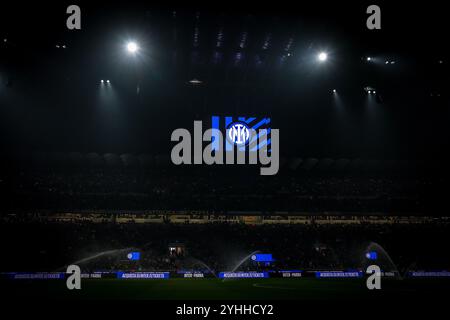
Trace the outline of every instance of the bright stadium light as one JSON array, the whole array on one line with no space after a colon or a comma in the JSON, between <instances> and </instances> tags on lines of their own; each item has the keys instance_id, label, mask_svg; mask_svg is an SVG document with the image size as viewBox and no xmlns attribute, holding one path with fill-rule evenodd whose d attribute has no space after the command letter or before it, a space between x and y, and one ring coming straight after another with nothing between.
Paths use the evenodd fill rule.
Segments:
<instances>
[{"instance_id":1,"label":"bright stadium light","mask_svg":"<svg viewBox=\"0 0 450 320\"><path fill-rule=\"evenodd\" d=\"M110 80L105 81L108 83L110 83Z\"/></svg>"},{"instance_id":2,"label":"bright stadium light","mask_svg":"<svg viewBox=\"0 0 450 320\"><path fill-rule=\"evenodd\" d=\"M371 57L367 57L367 61L371 61L372 58Z\"/></svg>"},{"instance_id":3,"label":"bright stadium light","mask_svg":"<svg viewBox=\"0 0 450 320\"><path fill-rule=\"evenodd\" d=\"M202 81L194 78L195 79L190 80L189 83L193 85L199 85L203 83Z\"/></svg>"},{"instance_id":4,"label":"bright stadium light","mask_svg":"<svg viewBox=\"0 0 450 320\"><path fill-rule=\"evenodd\" d=\"M336 93L338 91L335 89L333 89L333 93Z\"/></svg>"},{"instance_id":5,"label":"bright stadium light","mask_svg":"<svg viewBox=\"0 0 450 320\"><path fill-rule=\"evenodd\" d=\"M322 52L318 54L318 60L322 62L325 62L323 61L327 60L327 53L323 52Z\"/></svg>"},{"instance_id":6,"label":"bright stadium light","mask_svg":"<svg viewBox=\"0 0 450 320\"><path fill-rule=\"evenodd\" d=\"M132 41L127 43L127 48L128 52L133 54L136 53L139 49L139 48L136 42L135 42Z\"/></svg>"},{"instance_id":7,"label":"bright stadium light","mask_svg":"<svg viewBox=\"0 0 450 320\"><path fill-rule=\"evenodd\" d=\"M101 83L104 83L104 80L100 80Z\"/></svg>"}]
</instances>

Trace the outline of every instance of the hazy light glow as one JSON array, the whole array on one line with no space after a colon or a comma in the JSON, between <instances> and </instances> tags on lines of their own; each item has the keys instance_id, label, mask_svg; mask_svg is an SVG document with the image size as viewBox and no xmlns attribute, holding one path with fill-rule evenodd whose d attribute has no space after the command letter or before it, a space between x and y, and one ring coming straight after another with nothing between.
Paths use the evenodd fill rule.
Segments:
<instances>
[{"instance_id":1,"label":"hazy light glow","mask_svg":"<svg viewBox=\"0 0 450 320\"><path fill-rule=\"evenodd\" d=\"M136 42L132 41L131 41L127 43L127 48L128 52L132 53L136 53L139 49L139 48Z\"/></svg>"},{"instance_id":2,"label":"hazy light glow","mask_svg":"<svg viewBox=\"0 0 450 320\"><path fill-rule=\"evenodd\" d=\"M327 60L327 53L323 52L322 52L318 54L318 60L322 62Z\"/></svg>"},{"instance_id":3,"label":"hazy light glow","mask_svg":"<svg viewBox=\"0 0 450 320\"><path fill-rule=\"evenodd\" d=\"M194 78L195 79L193 79L188 82L194 85L198 85L203 83L202 81Z\"/></svg>"}]
</instances>

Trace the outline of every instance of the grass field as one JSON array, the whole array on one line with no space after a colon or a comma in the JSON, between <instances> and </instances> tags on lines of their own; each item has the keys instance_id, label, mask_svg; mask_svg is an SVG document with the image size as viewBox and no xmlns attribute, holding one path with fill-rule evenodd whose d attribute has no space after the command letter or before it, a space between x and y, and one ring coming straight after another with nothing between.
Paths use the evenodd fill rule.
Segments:
<instances>
[{"instance_id":1,"label":"grass field","mask_svg":"<svg viewBox=\"0 0 450 320\"><path fill-rule=\"evenodd\" d=\"M302 300L352 300L382 298L404 299L435 296L441 296L443 292L449 288L450 280L437 279L382 280L382 290L367 290L364 279L329 279L299 278L293 279L271 278L269 279L239 279L233 280L205 279L134 280L108 279L94 279L82 280L82 290L67 290L65 281L57 280L38 280L2 281L1 285L3 292L7 292L9 297L13 298L72 299L137 299L160 300L240 300L263 299Z\"/></svg>"}]
</instances>

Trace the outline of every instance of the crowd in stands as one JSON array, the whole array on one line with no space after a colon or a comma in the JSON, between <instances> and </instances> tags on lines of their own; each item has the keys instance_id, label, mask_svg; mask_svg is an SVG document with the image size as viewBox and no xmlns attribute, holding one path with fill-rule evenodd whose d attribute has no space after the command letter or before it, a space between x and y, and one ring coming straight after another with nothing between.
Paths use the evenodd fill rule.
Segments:
<instances>
[{"instance_id":1,"label":"crowd in stands","mask_svg":"<svg viewBox=\"0 0 450 320\"><path fill-rule=\"evenodd\" d=\"M163 172L142 173L138 172L120 172L97 170L86 171L64 172L58 171L22 172L4 186L9 202L4 202L9 208L16 209L93 210L100 209L146 210L151 209L224 211L229 210L300 211L320 212L329 211L377 212L421 212L435 205L439 195L434 191L439 190L435 182L414 178L362 177L333 176L303 176L284 174L271 177L256 175L217 174L212 171L198 175Z\"/></svg>"},{"instance_id":2,"label":"crowd in stands","mask_svg":"<svg viewBox=\"0 0 450 320\"><path fill-rule=\"evenodd\" d=\"M361 268L368 262L365 253L371 250L378 251L379 262L386 269L398 269L401 273L409 268L438 270L450 268L450 259L448 252L450 224L446 223L429 222L421 224L345 224L337 225L333 224L319 225L315 224L257 225L222 223L193 224L153 223L126 223L77 221L73 222L51 222L44 220L20 219L20 215L14 219L2 219L0 226L0 242L3 259L1 271L50 271L61 270L69 264L76 262L86 271L154 271L205 270L209 268L215 272L233 270L241 259L256 251L272 254L275 260L271 265L255 265L248 257L238 270L268 269L273 270L338 269ZM141 252L141 259L133 262L126 255L133 251ZM183 248L182 252L174 255L168 248L178 245Z\"/></svg>"},{"instance_id":3,"label":"crowd in stands","mask_svg":"<svg viewBox=\"0 0 450 320\"><path fill-rule=\"evenodd\" d=\"M172 223L163 216L166 211L204 212L226 216L230 211L253 212L267 217L276 212L289 212L309 214L338 213L361 216L379 213L390 216L397 212L431 216L444 214L435 210L445 199L445 189L436 177L432 179L378 175L305 175L288 172L269 177L246 173L246 169L229 171L154 171L149 172L94 169L84 170L30 170L17 172L0 177L0 190L3 196L0 219L0 242L3 258L2 271L52 271L78 261L87 270L162 270L171 271L209 268L215 272L233 269L242 258L254 251L272 253L276 260L270 265L255 265L248 258L239 268L248 270L269 268L274 269L327 269L360 268L366 261L365 254L371 244L378 243L390 256L399 269L405 270L411 266L418 268L448 268L449 225L429 221L422 224L331 224L266 224L258 225L208 221L202 224ZM94 222L88 219L78 220L47 220L37 215L33 218L20 213L52 212L57 213L78 212L105 212ZM162 211L161 218L153 223L133 223L136 216L130 217L129 223L118 223L108 210L119 212L134 211ZM138 262L127 259L126 253L131 250L141 251L141 258ZM182 254L170 254L169 246L177 242L184 248ZM12 219L9 213L17 213ZM388 261L387 254L381 254Z\"/></svg>"}]
</instances>

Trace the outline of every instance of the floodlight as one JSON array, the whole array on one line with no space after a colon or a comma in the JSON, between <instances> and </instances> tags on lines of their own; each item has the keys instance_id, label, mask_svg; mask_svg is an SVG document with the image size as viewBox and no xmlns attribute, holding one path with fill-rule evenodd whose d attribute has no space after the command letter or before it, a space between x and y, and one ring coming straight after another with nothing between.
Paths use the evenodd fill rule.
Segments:
<instances>
[{"instance_id":1,"label":"floodlight","mask_svg":"<svg viewBox=\"0 0 450 320\"><path fill-rule=\"evenodd\" d=\"M202 81L194 78L195 79L190 80L189 83L193 85L199 85L203 83Z\"/></svg>"},{"instance_id":2,"label":"floodlight","mask_svg":"<svg viewBox=\"0 0 450 320\"><path fill-rule=\"evenodd\" d=\"M137 52L139 48L136 42L135 42L132 41L127 43L127 48L128 52L132 53L136 53Z\"/></svg>"},{"instance_id":3,"label":"floodlight","mask_svg":"<svg viewBox=\"0 0 450 320\"><path fill-rule=\"evenodd\" d=\"M327 53L323 52L322 52L318 54L318 60L322 62L326 60L327 58Z\"/></svg>"}]
</instances>

